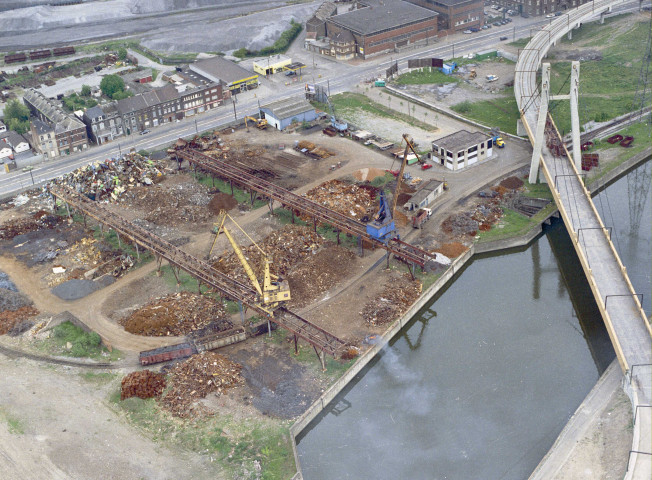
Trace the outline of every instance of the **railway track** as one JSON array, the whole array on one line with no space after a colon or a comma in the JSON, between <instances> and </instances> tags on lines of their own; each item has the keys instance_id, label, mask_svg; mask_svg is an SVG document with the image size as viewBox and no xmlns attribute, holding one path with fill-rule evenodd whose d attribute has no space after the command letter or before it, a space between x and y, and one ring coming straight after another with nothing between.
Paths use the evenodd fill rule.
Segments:
<instances>
[{"instance_id":1,"label":"railway track","mask_svg":"<svg viewBox=\"0 0 652 480\"><path fill-rule=\"evenodd\" d=\"M68 366L95 369L117 369L126 367L122 364L100 363L92 363L80 362L33 354L18 350L13 349L0 345L0 353L10 358L25 358L36 361L46 363Z\"/></svg>"},{"instance_id":2,"label":"railway track","mask_svg":"<svg viewBox=\"0 0 652 480\"><path fill-rule=\"evenodd\" d=\"M99 204L76 192L67 187L59 186L50 186L50 193L70 207L94 219L101 224L113 229L117 234L130 239L136 244L152 252L157 258L159 268L163 258L177 268L185 271L201 282L220 292L227 297L246 305L264 317L269 318L267 312L259 306L256 292L249 286L239 282L216 270L209 264L196 258L146 230L109 211ZM322 352L334 356L346 344L337 337L293 312L283 308L271 320L295 335L295 343L297 337L305 340L318 352Z\"/></svg>"},{"instance_id":3,"label":"railway track","mask_svg":"<svg viewBox=\"0 0 652 480\"><path fill-rule=\"evenodd\" d=\"M370 244L375 248L383 248L406 262L424 267L426 263L436 259L430 253L412 246L395 238L385 243L367 234L365 224L352 218L327 208L315 202L248 173L240 168L204 154L194 149L177 151L176 155L186 160L191 164L215 175L234 181L248 189L258 192L268 198L270 202L277 201L286 208L301 212L311 217L316 221L327 223L340 230L358 237Z\"/></svg>"}]
</instances>

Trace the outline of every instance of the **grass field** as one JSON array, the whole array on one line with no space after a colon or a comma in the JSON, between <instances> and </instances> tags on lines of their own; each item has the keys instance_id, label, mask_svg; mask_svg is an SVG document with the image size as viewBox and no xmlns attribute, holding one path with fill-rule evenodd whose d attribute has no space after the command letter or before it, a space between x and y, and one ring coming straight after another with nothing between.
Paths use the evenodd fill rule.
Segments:
<instances>
[{"instance_id":1,"label":"grass field","mask_svg":"<svg viewBox=\"0 0 652 480\"><path fill-rule=\"evenodd\" d=\"M425 69L413 70L400 76L393 82L400 85L430 84L459 83L460 79L454 76L445 74L436 69Z\"/></svg>"},{"instance_id":2,"label":"grass field","mask_svg":"<svg viewBox=\"0 0 652 480\"><path fill-rule=\"evenodd\" d=\"M504 132L516 134L516 120L519 116L517 104L513 92L513 88L508 88L505 95L497 97L492 100L486 100L475 102L461 102L451 107L454 111L466 117L477 121L489 127L498 127Z\"/></svg>"},{"instance_id":3,"label":"grass field","mask_svg":"<svg viewBox=\"0 0 652 480\"><path fill-rule=\"evenodd\" d=\"M376 116L402 121L410 125L430 132L434 127L418 120L414 117L399 112L391 108L375 102L362 94L347 92L331 96L330 99L337 116L349 121L355 118L355 112L361 110ZM318 102L312 102L315 107L328 113L329 109L327 105ZM397 97L391 96L394 100L390 105L394 105L399 108L403 101ZM390 96L389 92L386 96Z\"/></svg>"}]
</instances>

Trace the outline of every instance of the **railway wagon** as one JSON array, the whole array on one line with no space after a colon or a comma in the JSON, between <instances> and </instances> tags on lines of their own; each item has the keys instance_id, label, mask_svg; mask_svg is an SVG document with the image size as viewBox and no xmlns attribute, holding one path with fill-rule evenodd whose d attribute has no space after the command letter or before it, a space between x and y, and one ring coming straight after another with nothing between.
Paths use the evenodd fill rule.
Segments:
<instances>
[{"instance_id":1,"label":"railway wagon","mask_svg":"<svg viewBox=\"0 0 652 480\"><path fill-rule=\"evenodd\" d=\"M4 60L5 64L9 64L14 63L23 62L27 60L27 57L25 53L20 53L18 54L4 55Z\"/></svg>"},{"instance_id":2,"label":"railway wagon","mask_svg":"<svg viewBox=\"0 0 652 480\"><path fill-rule=\"evenodd\" d=\"M237 327L226 331L213 334L206 335L193 340L198 353L219 348L224 346L243 341L246 339L245 327Z\"/></svg>"},{"instance_id":3,"label":"railway wagon","mask_svg":"<svg viewBox=\"0 0 652 480\"><path fill-rule=\"evenodd\" d=\"M143 366L167 361L177 359L188 357L197 352L196 351L195 347L189 343L183 343L177 344L140 352L139 357L140 362Z\"/></svg>"},{"instance_id":4,"label":"railway wagon","mask_svg":"<svg viewBox=\"0 0 652 480\"><path fill-rule=\"evenodd\" d=\"M55 48L53 50L53 55L55 56L70 55L75 53L75 48L71 46L67 47L63 47Z\"/></svg>"},{"instance_id":5,"label":"railway wagon","mask_svg":"<svg viewBox=\"0 0 652 480\"><path fill-rule=\"evenodd\" d=\"M47 58L51 56L52 55L51 50L48 49L44 50L33 51L29 53L29 56L31 60L38 59Z\"/></svg>"}]
</instances>

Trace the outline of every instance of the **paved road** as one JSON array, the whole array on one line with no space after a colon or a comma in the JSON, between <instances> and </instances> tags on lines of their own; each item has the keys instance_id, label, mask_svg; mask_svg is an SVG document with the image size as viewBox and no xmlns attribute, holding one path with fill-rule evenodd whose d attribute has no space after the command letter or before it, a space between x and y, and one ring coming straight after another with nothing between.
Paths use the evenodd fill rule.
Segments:
<instances>
[{"instance_id":1,"label":"paved road","mask_svg":"<svg viewBox=\"0 0 652 480\"><path fill-rule=\"evenodd\" d=\"M432 45L394 55L385 55L352 65L314 56L303 49L292 48L292 55L309 66L300 82L286 86L276 78L262 80L262 88L239 95L234 109L231 103L193 118L188 118L179 123L168 124L158 127L145 136L131 135L102 146L92 147L88 151L37 166L31 173L15 172L0 176L0 199L37 183L44 182L73 170L79 166L117 156L120 151L125 152L131 148L151 150L163 148L178 138L225 125L237 118L242 119L244 115L256 114L258 103L266 103L283 98L303 95L304 82L314 80L321 84L328 85L332 94L348 91L362 81L378 76L393 62L398 62L399 71L406 69L408 59L431 56L445 58L481 51L501 44L499 38L506 35L513 39L529 37L533 31L549 24L552 19L538 18L515 18L513 23L469 35L459 34L449 36Z\"/></svg>"}]
</instances>

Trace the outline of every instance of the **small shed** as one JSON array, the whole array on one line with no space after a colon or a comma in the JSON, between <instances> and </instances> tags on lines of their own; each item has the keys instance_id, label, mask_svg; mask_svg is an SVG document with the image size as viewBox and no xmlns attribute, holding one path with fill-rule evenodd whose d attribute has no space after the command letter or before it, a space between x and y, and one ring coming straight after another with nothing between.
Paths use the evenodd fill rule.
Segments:
<instances>
[{"instance_id":1,"label":"small shed","mask_svg":"<svg viewBox=\"0 0 652 480\"><path fill-rule=\"evenodd\" d=\"M404 208L411 211L427 207L438 197L443 194L443 182L438 180L433 179L424 184L410 199L409 201L404 204Z\"/></svg>"},{"instance_id":2,"label":"small shed","mask_svg":"<svg viewBox=\"0 0 652 480\"><path fill-rule=\"evenodd\" d=\"M352 132L351 136L353 140L361 141L365 141L373 137L373 133L363 130L357 130L359 131Z\"/></svg>"},{"instance_id":3,"label":"small shed","mask_svg":"<svg viewBox=\"0 0 652 480\"><path fill-rule=\"evenodd\" d=\"M266 119L268 124L279 130L283 130L293 122L309 122L315 120L317 116L316 110L308 101L303 98L288 98L279 100L260 107L260 117Z\"/></svg>"}]
</instances>

